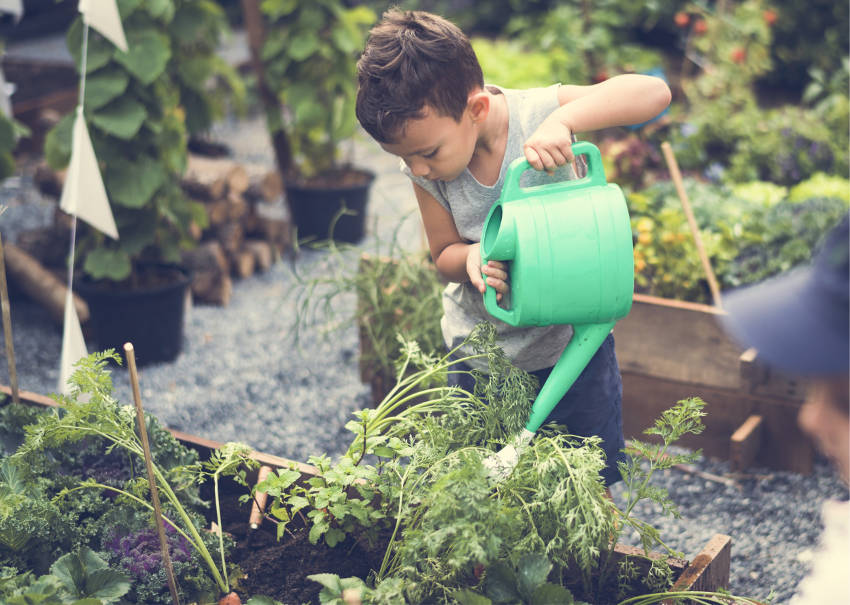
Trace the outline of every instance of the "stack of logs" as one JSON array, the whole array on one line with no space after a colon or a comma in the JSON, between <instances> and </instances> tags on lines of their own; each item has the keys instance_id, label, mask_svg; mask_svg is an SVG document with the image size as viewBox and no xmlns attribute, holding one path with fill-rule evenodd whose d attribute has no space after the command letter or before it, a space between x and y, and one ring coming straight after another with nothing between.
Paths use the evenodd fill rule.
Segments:
<instances>
[{"instance_id":1,"label":"stack of logs","mask_svg":"<svg viewBox=\"0 0 850 605\"><path fill-rule=\"evenodd\" d=\"M195 299L202 302L227 305L232 288L231 277L242 278L267 269L290 245L290 226L281 213L282 183L278 172L255 166L240 164L229 159L191 156L183 182L184 191L193 199L201 202L207 211L208 225L194 234L199 243L195 248L184 253L183 261L193 272L192 292Z\"/></svg>"},{"instance_id":2,"label":"stack of logs","mask_svg":"<svg viewBox=\"0 0 850 605\"><path fill-rule=\"evenodd\" d=\"M232 280L246 277L269 268L290 245L290 227L283 211L281 180L277 172L259 166L245 165L228 158L214 158L190 155L187 170L182 183L184 190L189 197L203 204L208 218L208 225L203 228L193 224L192 235L198 245L183 253L183 263L193 273L192 292L194 301L208 304L227 305L232 292ZM57 204L53 224L19 233L14 243L3 241L10 283L44 306L58 322L62 322L64 311L66 264L70 234L70 217L59 209ZM59 199L64 179L64 173L56 173L41 165L36 172L35 181L41 193ZM81 323L85 323L89 313L85 303L75 295L77 312Z\"/></svg>"}]
</instances>

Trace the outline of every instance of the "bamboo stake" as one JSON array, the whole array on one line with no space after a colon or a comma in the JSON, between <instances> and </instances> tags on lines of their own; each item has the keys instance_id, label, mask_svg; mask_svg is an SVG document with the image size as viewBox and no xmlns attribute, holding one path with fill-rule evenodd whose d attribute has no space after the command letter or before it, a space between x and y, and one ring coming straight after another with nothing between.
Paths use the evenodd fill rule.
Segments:
<instances>
[{"instance_id":1,"label":"bamboo stake","mask_svg":"<svg viewBox=\"0 0 850 605\"><path fill-rule=\"evenodd\" d=\"M142 443L149 484L154 512L154 517L158 532L164 566L166 571L168 583L174 605L180 605L176 582L170 557L157 487L153 470L152 456L148 439L141 400L138 375L136 365L133 345L129 342L124 344L124 348L129 370L140 436Z\"/></svg>"},{"instance_id":2,"label":"bamboo stake","mask_svg":"<svg viewBox=\"0 0 850 605\"><path fill-rule=\"evenodd\" d=\"M671 177L674 183L696 245L697 251L708 281L715 307L722 308L722 303L719 285L716 278L707 255L705 251L698 227L686 192L683 183L682 177L671 146L666 140L661 146Z\"/></svg>"},{"instance_id":3,"label":"bamboo stake","mask_svg":"<svg viewBox=\"0 0 850 605\"><path fill-rule=\"evenodd\" d=\"M5 345L8 363L10 383L13 401L16 405L20 402L16 370L9 301L5 269L5 258L2 237L0 237L0 305L2 305L2 318L5 340Z\"/></svg>"}]
</instances>

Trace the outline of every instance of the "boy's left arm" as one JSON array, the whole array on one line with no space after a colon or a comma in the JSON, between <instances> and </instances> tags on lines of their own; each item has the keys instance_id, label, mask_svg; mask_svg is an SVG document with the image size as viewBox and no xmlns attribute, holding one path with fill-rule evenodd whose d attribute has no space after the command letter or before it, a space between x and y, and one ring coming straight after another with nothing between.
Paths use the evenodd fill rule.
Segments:
<instances>
[{"instance_id":1,"label":"boy's left arm","mask_svg":"<svg viewBox=\"0 0 850 605\"><path fill-rule=\"evenodd\" d=\"M657 77L635 74L619 75L592 86L561 85L558 90L559 108L547 117L523 145L526 158L535 169L550 171L561 165L572 162L571 140L572 134L610 127L641 123L649 120L661 113L670 103L671 93L665 81Z\"/></svg>"}]
</instances>

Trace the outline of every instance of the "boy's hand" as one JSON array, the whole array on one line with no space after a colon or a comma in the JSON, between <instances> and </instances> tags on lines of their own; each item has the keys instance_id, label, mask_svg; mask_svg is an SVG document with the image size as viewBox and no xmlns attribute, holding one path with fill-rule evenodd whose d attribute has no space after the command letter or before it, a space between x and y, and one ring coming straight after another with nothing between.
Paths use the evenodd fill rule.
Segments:
<instances>
[{"instance_id":1,"label":"boy's hand","mask_svg":"<svg viewBox=\"0 0 850 605\"><path fill-rule=\"evenodd\" d=\"M488 285L496 290L497 301L501 301L502 297L509 291L507 268L506 264L500 261L488 261L487 265L482 265L480 253L480 243L470 244L467 256L466 267L471 283L483 296Z\"/></svg>"},{"instance_id":2,"label":"boy's hand","mask_svg":"<svg viewBox=\"0 0 850 605\"><path fill-rule=\"evenodd\" d=\"M541 124L525 143L523 147L526 158L530 165L537 170L544 170L551 174L558 167L574 161L574 157L571 146L572 142L572 131L557 118L551 116L544 120Z\"/></svg>"}]
</instances>

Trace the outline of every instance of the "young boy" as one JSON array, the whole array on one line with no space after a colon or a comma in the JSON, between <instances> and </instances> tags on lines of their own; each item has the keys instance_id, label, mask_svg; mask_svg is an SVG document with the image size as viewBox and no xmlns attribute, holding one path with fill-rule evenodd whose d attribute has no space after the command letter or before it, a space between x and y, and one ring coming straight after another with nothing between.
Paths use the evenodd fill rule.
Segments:
<instances>
[{"instance_id":1,"label":"young boy","mask_svg":"<svg viewBox=\"0 0 850 605\"><path fill-rule=\"evenodd\" d=\"M723 319L725 326L744 346L757 348L760 358L773 367L810 378L809 391L798 415L798 423L832 462L844 483L850 479L850 316L850 217L846 217L830 234L811 265L761 284L737 291L723 298L727 314ZM845 500L825 502L823 508L824 528L819 551L814 559L810 575L801 582L791 605L819 605L829 603L850 603L850 504Z\"/></svg>"},{"instance_id":2,"label":"young boy","mask_svg":"<svg viewBox=\"0 0 850 605\"><path fill-rule=\"evenodd\" d=\"M467 37L449 21L426 12L389 10L372 30L358 65L357 118L366 131L390 153L402 158L402 170L411 178L434 262L440 274L450 282L443 293L442 332L450 350L462 342L478 322L488 321L496 325L499 344L515 365L537 376L542 386L573 333L571 326L513 327L492 318L483 306L484 281L496 290L499 301L509 294L507 266L493 260L482 266L478 244L486 215L501 193L506 166L523 155L539 173L529 172L523 186L574 177L572 145L574 133L647 121L660 113L670 102L670 91L663 79L626 74L592 86L557 85L529 90L511 90L485 85L479 63ZM615 461L622 459L621 380L614 352L613 339L610 335L548 420L565 424L574 435L600 435L609 462L603 476L607 486L621 479ZM471 390L470 376L457 373L459 384ZM486 361L473 366L486 372ZM559 174L553 179L542 172Z\"/></svg>"}]
</instances>

